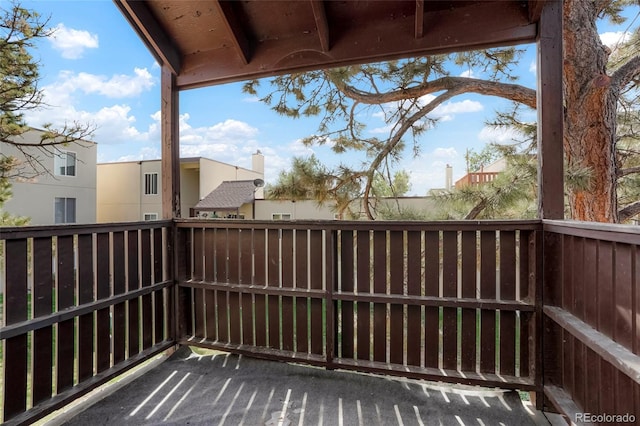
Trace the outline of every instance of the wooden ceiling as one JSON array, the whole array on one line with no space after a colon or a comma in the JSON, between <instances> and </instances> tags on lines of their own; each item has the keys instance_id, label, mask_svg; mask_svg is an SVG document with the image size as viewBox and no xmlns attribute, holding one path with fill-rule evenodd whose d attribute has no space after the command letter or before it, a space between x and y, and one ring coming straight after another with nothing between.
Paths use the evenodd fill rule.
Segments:
<instances>
[{"instance_id":1,"label":"wooden ceiling","mask_svg":"<svg viewBox=\"0 0 640 426\"><path fill-rule=\"evenodd\" d=\"M299 71L359 63L373 62L421 55L534 42L537 35L537 25L544 0L349 0L345 1L299 0L241 0L233 1L211 0L114 0L118 7L161 64L168 66L176 75L177 88L185 89Z\"/></svg>"}]
</instances>

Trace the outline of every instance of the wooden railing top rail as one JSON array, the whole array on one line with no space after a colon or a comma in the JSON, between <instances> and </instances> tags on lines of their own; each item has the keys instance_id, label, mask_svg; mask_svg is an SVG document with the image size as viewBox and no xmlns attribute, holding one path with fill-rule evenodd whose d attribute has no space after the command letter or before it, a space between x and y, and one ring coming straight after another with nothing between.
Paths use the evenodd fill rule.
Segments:
<instances>
[{"instance_id":1,"label":"wooden railing top rail","mask_svg":"<svg viewBox=\"0 0 640 426\"><path fill-rule=\"evenodd\" d=\"M549 232L608 241L635 244L640 244L640 226L632 225L613 224L564 220L542 220L544 231Z\"/></svg>"},{"instance_id":2,"label":"wooden railing top rail","mask_svg":"<svg viewBox=\"0 0 640 426\"><path fill-rule=\"evenodd\" d=\"M290 220L282 221L264 220L194 219L175 219L178 228L190 228L195 226L205 228L217 228L232 227L238 229L250 229L254 228L269 229L296 229L301 228L323 230L367 230L412 231L416 230L435 231L460 231L490 229L509 231L516 230L541 230L541 220L480 220L444 221L370 221L313 220Z\"/></svg>"},{"instance_id":3,"label":"wooden railing top rail","mask_svg":"<svg viewBox=\"0 0 640 426\"><path fill-rule=\"evenodd\" d=\"M87 234L105 232L113 232L137 230L151 229L169 226L173 223L171 220L156 221L126 222L118 223L90 224L67 224L17 227L0 227L0 239L15 239L40 237L63 236L82 234Z\"/></svg>"}]
</instances>

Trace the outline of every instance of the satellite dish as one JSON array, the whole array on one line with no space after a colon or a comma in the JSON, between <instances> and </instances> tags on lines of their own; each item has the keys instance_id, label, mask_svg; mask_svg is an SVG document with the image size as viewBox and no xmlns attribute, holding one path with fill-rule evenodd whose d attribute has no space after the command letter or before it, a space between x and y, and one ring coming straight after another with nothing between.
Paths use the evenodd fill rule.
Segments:
<instances>
[{"instance_id":1,"label":"satellite dish","mask_svg":"<svg viewBox=\"0 0 640 426\"><path fill-rule=\"evenodd\" d=\"M263 187L265 183L263 179L259 179L259 178L253 181L254 186L259 187Z\"/></svg>"}]
</instances>

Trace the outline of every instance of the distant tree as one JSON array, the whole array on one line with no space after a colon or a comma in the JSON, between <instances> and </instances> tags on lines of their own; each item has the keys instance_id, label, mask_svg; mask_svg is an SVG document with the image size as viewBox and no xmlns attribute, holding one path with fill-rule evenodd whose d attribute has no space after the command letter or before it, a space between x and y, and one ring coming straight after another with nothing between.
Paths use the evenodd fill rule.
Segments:
<instances>
[{"instance_id":1,"label":"distant tree","mask_svg":"<svg viewBox=\"0 0 640 426\"><path fill-rule=\"evenodd\" d=\"M394 173L392 177L390 172L387 176L385 176L379 173L374 176L372 187L372 192L375 197L400 197L406 195L411 190L410 177L409 173L404 170L399 170Z\"/></svg>"},{"instance_id":2,"label":"distant tree","mask_svg":"<svg viewBox=\"0 0 640 426\"><path fill-rule=\"evenodd\" d=\"M302 116L321 116L317 134L304 139L307 145L330 144L335 152L362 152L368 158L360 164L342 165L334 184L339 187L342 179L361 182L367 216L374 218L369 202L376 173L386 174L409 146L414 154L420 153L423 134L437 124L438 120L428 115L439 106L460 94L473 93L501 97L531 108L536 108L536 90L514 83L516 76L512 73L523 51L516 48L500 48L486 50L425 57L293 74L272 78L270 91L261 99L280 114L294 118ZM637 27L630 31L631 35L614 53L601 42L596 25L600 19L608 19L616 23L624 23L623 9L637 4L637 0L564 0L564 41L565 121L564 146L567 170L588 171L588 186L566 186L570 218L604 222L616 222L640 211L640 199L628 200L629 204L618 210L618 179L621 173L616 152L618 106L626 100L637 103L638 84L640 79L640 35ZM370 137L364 119L374 113L383 116L389 129L384 138ZM486 72L487 79L468 78L452 75L451 66L461 66ZM244 91L257 95L260 84L258 80L245 83ZM639 170L631 166L625 175L637 174Z\"/></svg>"},{"instance_id":3,"label":"distant tree","mask_svg":"<svg viewBox=\"0 0 640 426\"><path fill-rule=\"evenodd\" d=\"M13 167L13 165L10 158L0 158L0 226L21 226L29 223L29 218L11 215L3 211L4 203L10 199L12 194L11 191L11 186L8 178L1 176L4 174L4 170Z\"/></svg>"},{"instance_id":4,"label":"distant tree","mask_svg":"<svg viewBox=\"0 0 640 426\"><path fill-rule=\"evenodd\" d=\"M322 165L318 158L313 155L309 157L293 157L291 170L281 171L276 182L265 187L266 198L297 201L302 200L315 200L320 204L330 203L335 205L336 211L347 217L357 218L361 215L359 203L352 203L362 195L362 182L358 179L348 180L348 171L340 168L336 169L338 174ZM403 196L410 190L409 175L406 171L396 171L393 176L386 177L378 173L374 178L372 189L372 196L370 200L372 210L376 211L378 198Z\"/></svg>"},{"instance_id":5,"label":"distant tree","mask_svg":"<svg viewBox=\"0 0 640 426\"><path fill-rule=\"evenodd\" d=\"M317 157L313 156L307 157L293 157L291 170L281 171L277 180L274 184L268 184L265 188L266 199L290 200L294 201L305 200L315 200L320 204L331 202L335 203L338 212L349 215L356 216L357 212L352 211L351 201L356 198L360 188L360 183L357 179L351 180L346 175L340 175L335 173L346 173L340 169L332 171L321 164Z\"/></svg>"}]
</instances>

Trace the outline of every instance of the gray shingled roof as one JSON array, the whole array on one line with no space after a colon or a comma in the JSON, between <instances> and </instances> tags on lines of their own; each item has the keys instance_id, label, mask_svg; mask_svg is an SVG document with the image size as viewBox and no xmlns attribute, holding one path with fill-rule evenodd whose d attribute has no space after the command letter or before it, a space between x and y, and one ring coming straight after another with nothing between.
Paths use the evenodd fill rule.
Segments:
<instances>
[{"instance_id":1,"label":"gray shingled roof","mask_svg":"<svg viewBox=\"0 0 640 426\"><path fill-rule=\"evenodd\" d=\"M203 211L224 210L236 210L244 204L253 202L256 188L253 180L243 180L239 181L224 181L221 184L195 205L194 209Z\"/></svg>"}]
</instances>

